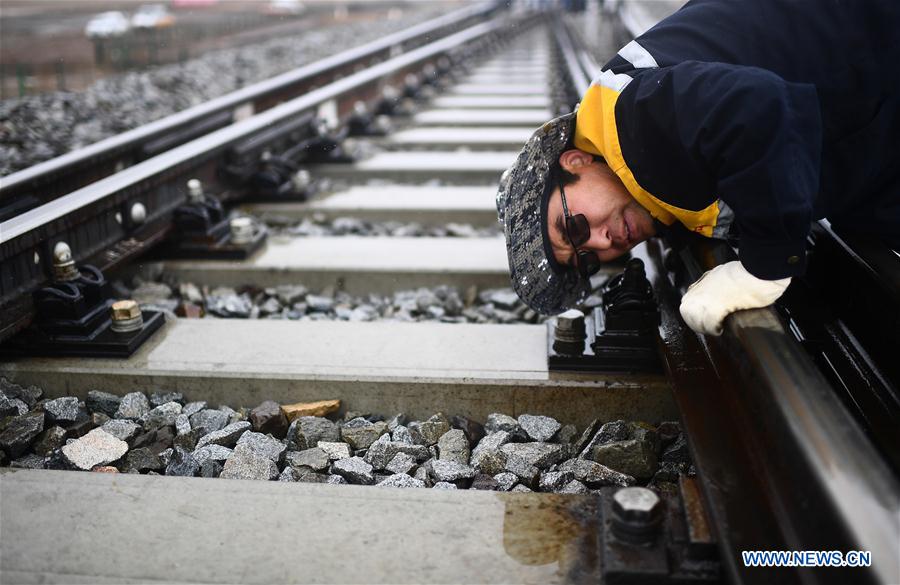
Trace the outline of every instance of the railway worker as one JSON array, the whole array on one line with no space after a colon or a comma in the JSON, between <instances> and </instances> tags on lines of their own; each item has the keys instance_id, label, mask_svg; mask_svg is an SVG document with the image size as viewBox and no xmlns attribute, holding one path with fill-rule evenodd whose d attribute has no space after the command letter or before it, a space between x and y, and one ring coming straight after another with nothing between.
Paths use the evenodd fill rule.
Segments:
<instances>
[{"instance_id":1,"label":"railway worker","mask_svg":"<svg viewBox=\"0 0 900 585\"><path fill-rule=\"evenodd\" d=\"M499 217L504 224L513 287L526 304L544 314L555 314L576 304L586 292L587 277L640 242L680 226L705 237L738 239L739 260L721 265L703 275L682 298L681 314L695 331L719 335L724 317L735 310L766 306L776 301L794 277L804 272L806 239L813 221L825 217L834 227L879 236L900 250L900 58L900 4L894 0L752 0L694 0L626 46L606 64L575 112L549 121L533 135L501 181L497 199Z\"/></svg>"}]
</instances>

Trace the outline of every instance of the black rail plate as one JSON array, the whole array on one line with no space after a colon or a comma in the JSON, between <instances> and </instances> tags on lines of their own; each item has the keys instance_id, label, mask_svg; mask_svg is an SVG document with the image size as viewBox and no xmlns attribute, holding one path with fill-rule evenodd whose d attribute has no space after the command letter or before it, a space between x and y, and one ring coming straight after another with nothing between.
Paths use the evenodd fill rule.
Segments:
<instances>
[{"instance_id":1,"label":"black rail plate","mask_svg":"<svg viewBox=\"0 0 900 585\"><path fill-rule=\"evenodd\" d=\"M161 311L143 310L142 314L144 322L143 327L138 331L127 333L118 333L111 330L109 320L90 337L73 336L63 336L49 337L34 329L27 329L9 340L0 349L0 355L7 357L40 356L57 357L105 357L124 358L130 356L165 323L165 316Z\"/></svg>"}]
</instances>

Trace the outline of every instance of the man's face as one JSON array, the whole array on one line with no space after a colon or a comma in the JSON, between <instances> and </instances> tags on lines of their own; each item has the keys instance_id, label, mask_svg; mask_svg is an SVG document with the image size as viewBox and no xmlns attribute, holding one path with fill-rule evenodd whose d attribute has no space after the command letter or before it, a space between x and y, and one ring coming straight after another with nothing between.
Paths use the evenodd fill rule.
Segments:
<instances>
[{"instance_id":1,"label":"man's face","mask_svg":"<svg viewBox=\"0 0 900 585\"><path fill-rule=\"evenodd\" d=\"M594 161L590 154L577 150L568 150L560 156L561 168L579 176L578 182L563 187L570 216L584 214L590 228L590 239L577 249L595 253L601 262L613 260L655 234L652 218L649 213L632 198L623 184L604 162ZM553 190L548 205L548 231L555 258L560 264L575 268L575 249L566 237L564 213L559 187Z\"/></svg>"}]
</instances>

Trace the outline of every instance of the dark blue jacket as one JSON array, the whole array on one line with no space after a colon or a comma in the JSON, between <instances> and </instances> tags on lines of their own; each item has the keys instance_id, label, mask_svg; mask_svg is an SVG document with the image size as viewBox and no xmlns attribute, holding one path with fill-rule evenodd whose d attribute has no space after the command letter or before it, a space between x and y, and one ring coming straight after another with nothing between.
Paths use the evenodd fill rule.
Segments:
<instances>
[{"instance_id":1,"label":"dark blue jacket","mask_svg":"<svg viewBox=\"0 0 900 585\"><path fill-rule=\"evenodd\" d=\"M577 117L575 146L604 156L634 197L663 224L681 223L697 233L712 237L738 233L740 258L747 269L759 278L776 279L801 273L805 264L805 240L813 220L827 217L835 227L880 236L897 248L900 243L900 0L694 0L628 45L609 61L584 97Z\"/></svg>"}]
</instances>

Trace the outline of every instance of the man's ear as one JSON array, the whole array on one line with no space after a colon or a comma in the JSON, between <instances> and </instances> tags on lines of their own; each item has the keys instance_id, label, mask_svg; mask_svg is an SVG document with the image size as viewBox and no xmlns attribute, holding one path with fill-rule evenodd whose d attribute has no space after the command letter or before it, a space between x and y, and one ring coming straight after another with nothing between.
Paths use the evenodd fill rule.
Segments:
<instances>
[{"instance_id":1,"label":"man's ear","mask_svg":"<svg viewBox=\"0 0 900 585\"><path fill-rule=\"evenodd\" d=\"M586 152L576 149L569 149L560 154L559 162L562 169L575 174L581 171L583 167L593 162L593 156Z\"/></svg>"}]
</instances>

